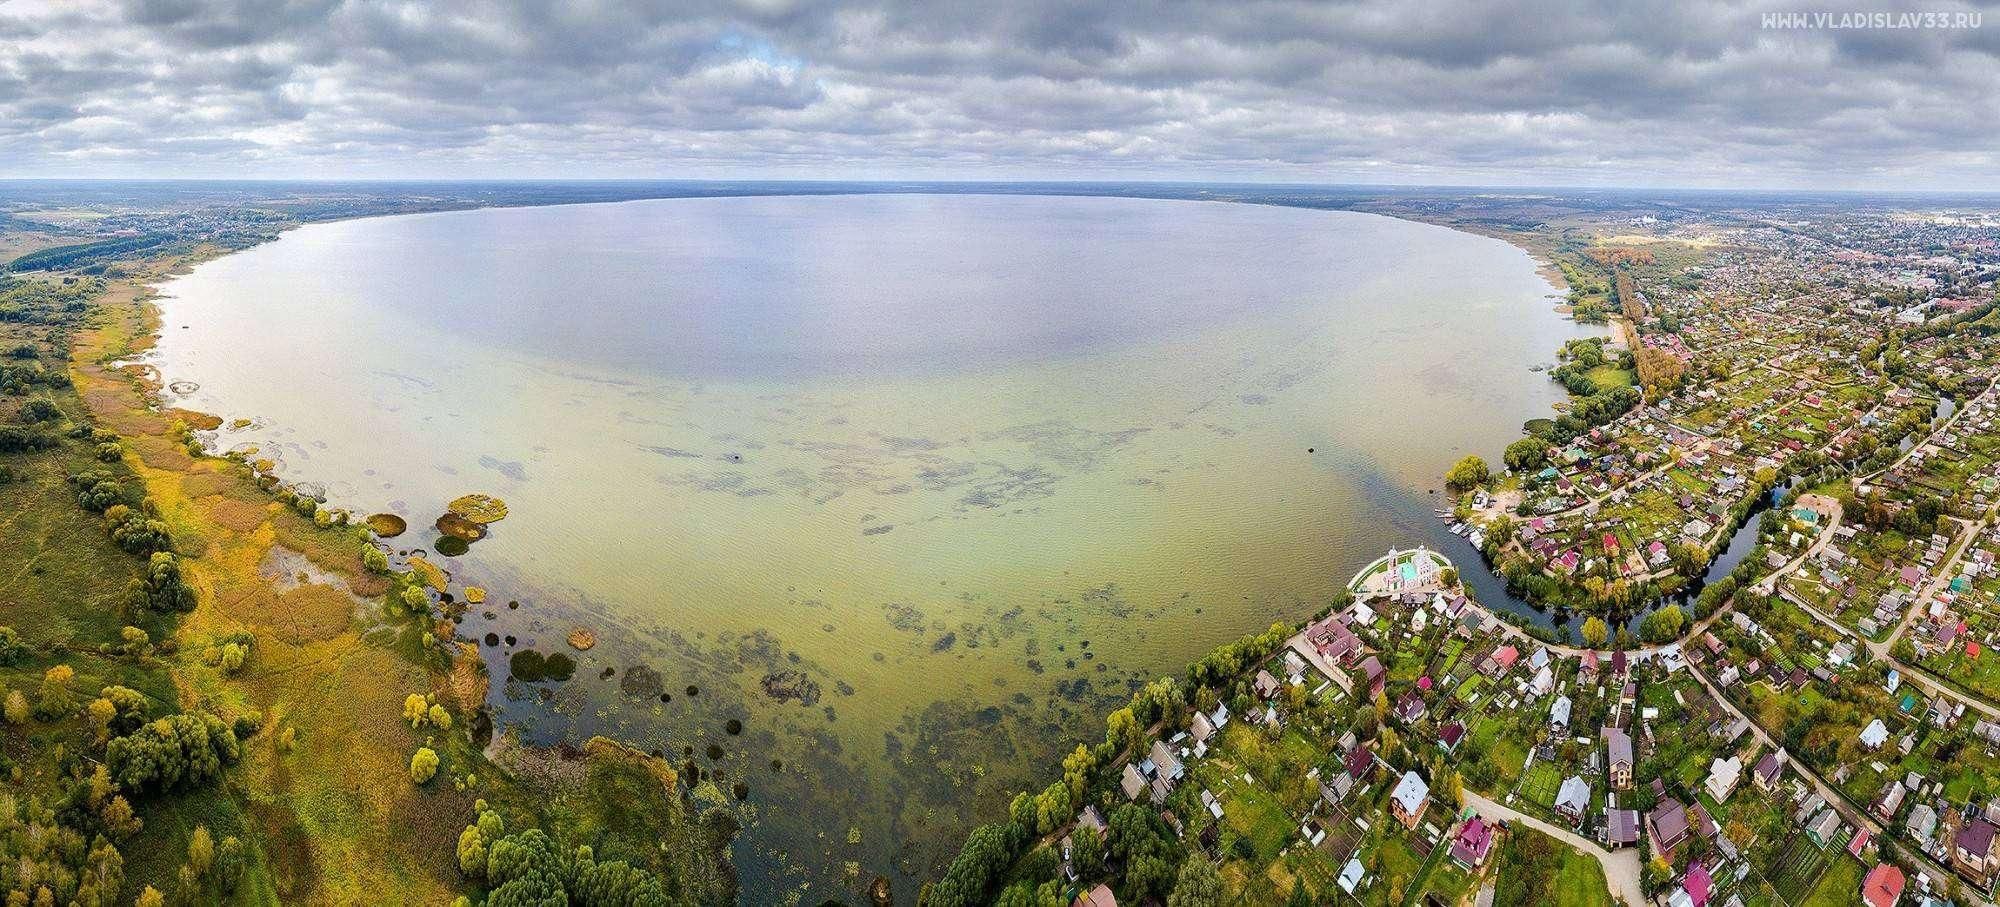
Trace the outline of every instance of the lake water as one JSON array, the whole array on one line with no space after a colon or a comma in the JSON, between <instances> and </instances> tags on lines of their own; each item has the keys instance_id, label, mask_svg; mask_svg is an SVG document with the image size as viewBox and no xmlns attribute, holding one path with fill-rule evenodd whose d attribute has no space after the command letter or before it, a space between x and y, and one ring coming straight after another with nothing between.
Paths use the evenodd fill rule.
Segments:
<instances>
[{"instance_id":1,"label":"lake water","mask_svg":"<svg viewBox=\"0 0 2000 907\"><path fill-rule=\"evenodd\" d=\"M879 873L908 901L972 823L999 815L1011 790L1047 778L1066 743L1100 737L1102 715L1139 685L1238 635L1311 614L1362 563L1394 545L1448 544L1489 602L1501 591L1431 515L1441 472L1468 451L1491 459L1562 392L1527 368L1585 330L1558 317L1528 255L1497 240L1372 215L1213 202L972 194L666 200L404 216L307 226L168 282L157 364L166 380L198 383L181 404L254 423L215 437L218 448L255 444L288 480L321 484L336 507L405 514L414 528L398 545L428 546L445 501L471 491L504 497L512 513L450 566L457 580L489 587L491 618L475 608L464 625L502 679L509 646L559 651L570 627L589 626L600 640L569 683L495 684L493 703L538 742L609 732L747 785L737 857L749 902L856 896Z\"/></svg>"}]
</instances>

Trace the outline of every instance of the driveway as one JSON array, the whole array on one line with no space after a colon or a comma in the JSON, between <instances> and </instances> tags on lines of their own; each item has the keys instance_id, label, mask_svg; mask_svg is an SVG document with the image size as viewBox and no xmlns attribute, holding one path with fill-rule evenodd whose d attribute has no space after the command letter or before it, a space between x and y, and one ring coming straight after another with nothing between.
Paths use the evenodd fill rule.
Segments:
<instances>
[{"instance_id":1,"label":"driveway","mask_svg":"<svg viewBox=\"0 0 2000 907\"><path fill-rule=\"evenodd\" d=\"M1521 823L1551 836L1596 858L1603 867L1611 893L1628 907L1644 907L1647 903L1641 889L1642 866L1637 847L1610 851L1570 830L1522 813L1470 790L1463 790L1464 801L1483 817Z\"/></svg>"}]
</instances>

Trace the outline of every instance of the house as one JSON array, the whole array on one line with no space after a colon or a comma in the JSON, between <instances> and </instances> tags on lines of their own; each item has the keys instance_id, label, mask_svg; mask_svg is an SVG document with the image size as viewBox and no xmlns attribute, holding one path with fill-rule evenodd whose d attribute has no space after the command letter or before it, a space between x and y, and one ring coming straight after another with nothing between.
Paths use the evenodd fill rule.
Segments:
<instances>
[{"instance_id":1,"label":"house","mask_svg":"<svg viewBox=\"0 0 2000 907\"><path fill-rule=\"evenodd\" d=\"M1682 880L1681 884L1668 899L1669 907L1707 907L1713 892L1713 879L1701 863L1697 862L1689 867Z\"/></svg>"},{"instance_id":2,"label":"house","mask_svg":"<svg viewBox=\"0 0 2000 907\"><path fill-rule=\"evenodd\" d=\"M1377 658L1371 654L1362 662L1360 667L1369 689L1370 696L1381 693L1385 685L1386 679L1386 673L1384 668Z\"/></svg>"},{"instance_id":3,"label":"house","mask_svg":"<svg viewBox=\"0 0 2000 907\"><path fill-rule=\"evenodd\" d=\"M1447 753L1453 752L1465 734L1465 726L1461 722L1453 721L1440 730L1438 740L1439 746Z\"/></svg>"},{"instance_id":4,"label":"house","mask_svg":"<svg viewBox=\"0 0 2000 907\"><path fill-rule=\"evenodd\" d=\"M1190 724L1190 734L1197 743L1205 743L1215 734L1216 728L1205 713L1197 711Z\"/></svg>"},{"instance_id":5,"label":"house","mask_svg":"<svg viewBox=\"0 0 2000 907\"><path fill-rule=\"evenodd\" d=\"M1634 767L1632 741L1623 729L1608 725L1601 733L1607 747L1606 766L1607 782L1613 790L1624 790L1631 788Z\"/></svg>"},{"instance_id":6,"label":"house","mask_svg":"<svg viewBox=\"0 0 2000 907\"><path fill-rule=\"evenodd\" d=\"M1773 791L1783 776L1786 753L1780 749L1765 755L1757 764L1753 772L1753 781L1760 790L1767 792Z\"/></svg>"},{"instance_id":7,"label":"house","mask_svg":"<svg viewBox=\"0 0 2000 907\"><path fill-rule=\"evenodd\" d=\"M1566 695L1557 697L1551 705L1550 721L1552 726L1560 733L1566 733L1569 727L1572 708L1572 701Z\"/></svg>"},{"instance_id":8,"label":"house","mask_svg":"<svg viewBox=\"0 0 2000 907\"><path fill-rule=\"evenodd\" d=\"M1553 688L1553 675L1550 667L1544 666L1537 670L1530 684L1530 692L1537 697L1547 695Z\"/></svg>"},{"instance_id":9,"label":"house","mask_svg":"<svg viewBox=\"0 0 2000 907\"><path fill-rule=\"evenodd\" d=\"M1358 858L1351 858L1343 868L1337 880L1337 884L1346 892L1352 895L1365 874L1365 870Z\"/></svg>"},{"instance_id":10,"label":"house","mask_svg":"<svg viewBox=\"0 0 2000 907\"><path fill-rule=\"evenodd\" d=\"M1348 773L1358 781L1367 782L1372 775L1375 765L1375 761L1371 751L1364 745L1357 745L1347 752L1346 761L1346 768Z\"/></svg>"},{"instance_id":11,"label":"house","mask_svg":"<svg viewBox=\"0 0 2000 907\"><path fill-rule=\"evenodd\" d=\"M1334 772L1329 780L1321 780L1320 787L1322 799L1330 806L1337 806L1349 795L1355 784L1354 776L1346 772Z\"/></svg>"},{"instance_id":12,"label":"house","mask_svg":"<svg viewBox=\"0 0 2000 907\"><path fill-rule=\"evenodd\" d=\"M1571 776L1562 783L1554 803L1554 810L1559 814L1569 819L1572 824L1580 823L1589 804L1590 794L1589 784L1580 776Z\"/></svg>"},{"instance_id":13,"label":"house","mask_svg":"<svg viewBox=\"0 0 2000 907\"><path fill-rule=\"evenodd\" d=\"M1428 707L1426 702L1415 693L1405 693L1398 701L1395 708L1395 716L1406 725L1412 725L1421 720L1427 712Z\"/></svg>"},{"instance_id":14,"label":"house","mask_svg":"<svg viewBox=\"0 0 2000 907\"><path fill-rule=\"evenodd\" d=\"M1506 645L1494 652L1482 665L1482 671L1489 675L1496 675L1503 674L1510 670L1518 660L1519 654L1517 649L1511 645Z\"/></svg>"},{"instance_id":15,"label":"house","mask_svg":"<svg viewBox=\"0 0 2000 907\"><path fill-rule=\"evenodd\" d=\"M1870 907L1896 907L1902 893L1905 883L1904 875L1900 868L1890 863L1882 863L1874 867L1865 877L1862 887L1862 900Z\"/></svg>"},{"instance_id":16,"label":"house","mask_svg":"<svg viewBox=\"0 0 2000 907\"><path fill-rule=\"evenodd\" d=\"M1266 670L1260 669L1256 674L1253 681L1253 688L1259 697L1267 700L1275 696L1280 688L1279 682Z\"/></svg>"},{"instance_id":17,"label":"house","mask_svg":"<svg viewBox=\"0 0 2000 907\"><path fill-rule=\"evenodd\" d=\"M1822 848L1827 847L1838 834L1842 826L1841 818L1835 809L1828 807L1821 811L1817 817L1806 826L1806 833Z\"/></svg>"},{"instance_id":18,"label":"house","mask_svg":"<svg viewBox=\"0 0 2000 907\"><path fill-rule=\"evenodd\" d=\"M1142 791L1146 789L1146 781L1133 763L1127 762L1124 767L1120 780L1121 789L1128 800L1136 800Z\"/></svg>"},{"instance_id":19,"label":"house","mask_svg":"<svg viewBox=\"0 0 2000 907\"><path fill-rule=\"evenodd\" d=\"M1726 801L1740 782L1742 769L1742 763L1739 757L1733 755L1727 759L1716 759L1712 761L1710 773L1705 783L1706 788L1716 802L1721 803Z\"/></svg>"},{"instance_id":20,"label":"house","mask_svg":"<svg viewBox=\"0 0 2000 907\"><path fill-rule=\"evenodd\" d=\"M1182 778L1185 770L1179 760L1164 742L1155 740L1149 752L1150 760L1156 768L1156 773L1160 776L1176 782Z\"/></svg>"},{"instance_id":21,"label":"house","mask_svg":"<svg viewBox=\"0 0 2000 907\"><path fill-rule=\"evenodd\" d=\"M1912 839L1928 850L1937 829L1938 819L1936 811L1927 804L1918 802L1909 812L1904 821L1904 827Z\"/></svg>"},{"instance_id":22,"label":"house","mask_svg":"<svg viewBox=\"0 0 2000 907\"><path fill-rule=\"evenodd\" d=\"M1628 809L1607 809L1605 813L1605 840L1608 846L1614 848L1635 845L1638 840L1638 828L1639 822L1636 810Z\"/></svg>"},{"instance_id":23,"label":"house","mask_svg":"<svg viewBox=\"0 0 2000 907\"><path fill-rule=\"evenodd\" d=\"M1072 907L1117 907L1117 901L1112 891L1107 885L1100 883L1086 892L1080 893L1072 903Z\"/></svg>"},{"instance_id":24,"label":"house","mask_svg":"<svg viewBox=\"0 0 2000 907\"><path fill-rule=\"evenodd\" d=\"M1995 826L1982 817L1975 817L1963 822L1953 840L1951 862L1960 872L1983 886L1990 880L1998 863L1993 851L1996 838Z\"/></svg>"},{"instance_id":25,"label":"house","mask_svg":"<svg viewBox=\"0 0 2000 907\"><path fill-rule=\"evenodd\" d=\"M1686 839L1689 827L1686 809L1679 801L1669 798L1647 815L1647 824L1656 852L1664 853L1672 850Z\"/></svg>"},{"instance_id":26,"label":"house","mask_svg":"<svg viewBox=\"0 0 2000 907\"><path fill-rule=\"evenodd\" d=\"M1864 748L1872 751L1880 748L1887 741L1889 734L1888 730L1884 722L1880 718L1872 720L1860 735L1860 743Z\"/></svg>"},{"instance_id":27,"label":"house","mask_svg":"<svg viewBox=\"0 0 2000 907\"><path fill-rule=\"evenodd\" d=\"M1427 806L1428 800L1428 784L1413 771L1407 771L1391 794L1391 813L1408 828L1415 828Z\"/></svg>"},{"instance_id":28,"label":"house","mask_svg":"<svg viewBox=\"0 0 2000 907\"><path fill-rule=\"evenodd\" d=\"M1886 821L1893 820L1905 797L1907 790L1899 780L1889 783L1875 801L1872 808L1876 815Z\"/></svg>"},{"instance_id":29,"label":"house","mask_svg":"<svg viewBox=\"0 0 2000 907\"><path fill-rule=\"evenodd\" d=\"M1475 816L1462 824L1453 840L1450 851L1450 858L1463 868L1470 870L1482 865L1489 854L1493 839L1492 828L1481 817Z\"/></svg>"}]
</instances>

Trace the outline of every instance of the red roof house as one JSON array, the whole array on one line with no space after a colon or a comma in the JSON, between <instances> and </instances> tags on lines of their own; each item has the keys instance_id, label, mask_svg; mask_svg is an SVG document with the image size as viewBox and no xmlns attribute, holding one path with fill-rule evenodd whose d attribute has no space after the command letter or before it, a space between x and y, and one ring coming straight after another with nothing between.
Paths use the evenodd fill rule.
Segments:
<instances>
[{"instance_id":1,"label":"red roof house","mask_svg":"<svg viewBox=\"0 0 2000 907\"><path fill-rule=\"evenodd\" d=\"M1905 884L1904 874L1899 867L1889 863L1882 863L1873 868L1865 878L1862 888L1862 898L1869 907L1895 907L1899 900Z\"/></svg>"}]
</instances>

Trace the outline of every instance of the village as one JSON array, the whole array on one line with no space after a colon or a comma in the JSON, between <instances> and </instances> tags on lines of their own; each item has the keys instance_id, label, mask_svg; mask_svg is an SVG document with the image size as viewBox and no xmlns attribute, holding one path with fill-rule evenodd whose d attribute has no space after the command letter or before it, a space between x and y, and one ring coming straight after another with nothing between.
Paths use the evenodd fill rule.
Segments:
<instances>
[{"instance_id":1,"label":"village","mask_svg":"<svg viewBox=\"0 0 2000 907\"><path fill-rule=\"evenodd\" d=\"M1557 418L1531 421L1498 470L1460 463L1444 518L1513 594L1592 617L1580 624L1534 626L1475 601L1443 551L1398 549L1359 570L1315 619L1244 640L1140 694L1096 750L1077 750L1074 819L1044 824L1080 906L1154 900L1172 886L1135 884L1141 824L1217 873L1230 902L1258 904L1609 905L1680 907L1991 907L2000 858L2000 665L1988 651L2000 638L2000 431L1990 239L1955 222L1925 221L1884 230L1853 221L1734 227L1649 221L1656 242L1641 249L1592 247L1565 261L1564 273L1602 265L1620 317L1611 337L1570 341L1550 375L1573 393ZM1948 242L1986 242L1956 257L1935 251ZM1905 235L1860 254L1850 242Z\"/></svg>"}]
</instances>

